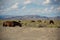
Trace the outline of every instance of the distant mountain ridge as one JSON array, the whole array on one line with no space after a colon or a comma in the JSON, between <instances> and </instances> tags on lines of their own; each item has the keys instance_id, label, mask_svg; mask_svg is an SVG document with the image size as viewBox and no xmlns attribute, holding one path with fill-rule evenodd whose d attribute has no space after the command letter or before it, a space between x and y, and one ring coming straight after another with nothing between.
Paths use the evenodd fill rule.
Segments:
<instances>
[{"instance_id":1,"label":"distant mountain ridge","mask_svg":"<svg viewBox=\"0 0 60 40\"><path fill-rule=\"evenodd\" d=\"M16 16L4 15L0 15L0 19L4 20L7 19L19 19L23 20L28 19L35 19L33 20L38 19L50 19L48 18L52 19L55 18L56 19L60 19L60 16L54 17L49 17L36 15L28 15L20 16Z\"/></svg>"}]
</instances>

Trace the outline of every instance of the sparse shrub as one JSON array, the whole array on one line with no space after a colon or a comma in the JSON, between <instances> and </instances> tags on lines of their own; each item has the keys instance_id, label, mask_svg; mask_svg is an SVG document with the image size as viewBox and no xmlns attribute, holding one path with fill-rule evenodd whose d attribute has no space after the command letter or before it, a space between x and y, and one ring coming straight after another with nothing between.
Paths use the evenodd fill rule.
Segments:
<instances>
[{"instance_id":1,"label":"sparse shrub","mask_svg":"<svg viewBox=\"0 0 60 40\"><path fill-rule=\"evenodd\" d=\"M57 27L60 28L60 26Z\"/></svg>"},{"instance_id":2,"label":"sparse shrub","mask_svg":"<svg viewBox=\"0 0 60 40\"><path fill-rule=\"evenodd\" d=\"M45 27L43 25L39 25L38 28L40 28Z\"/></svg>"},{"instance_id":3,"label":"sparse shrub","mask_svg":"<svg viewBox=\"0 0 60 40\"><path fill-rule=\"evenodd\" d=\"M43 22L41 20L37 20L37 22Z\"/></svg>"},{"instance_id":4,"label":"sparse shrub","mask_svg":"<svg viewBox=\"0 0 60 40\"><path fill-rule=\"evenodd\" d=\"M46 23L46 20L43 22Z\"/></svg>"}]
</instances>

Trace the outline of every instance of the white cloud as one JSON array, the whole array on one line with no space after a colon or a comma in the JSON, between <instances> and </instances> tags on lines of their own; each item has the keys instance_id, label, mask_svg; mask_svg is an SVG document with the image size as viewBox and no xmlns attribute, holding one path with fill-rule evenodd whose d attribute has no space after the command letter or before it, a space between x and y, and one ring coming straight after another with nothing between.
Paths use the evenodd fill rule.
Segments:
<instances>
[{"instance_id":1,"label":"white cloud","mask_svg":"<svg viewBox=\"0 0 60 40\"><path fill-rule=\"evenodd\" d=\"M18 3L16 3L10 7L13 9L17 9L18 7Z\"/></svg>"},{"instance_id":2,"label":"white cloud","mask_svg":"<svg viewBox=\"0 0 60 40\"><path fill-rule=\"evenodd\" d=\"M42 13L49 13L49 10L50 9L46 8L42 10Z\"/></svg>"},{"instance_id":3,"label":"white cloud","mask_svg":"<svg viewBox=\"0 0 60 40\"><path fill-rule=\"evenodd\" d=\"M55 10L53 6L52 7L43 9L41 12L44 13L49 13L47 14L54 12Z\"/></svg>"},{"instance_id":4,"label":"white cloud","mask_svg":"<svg viewBox=\"0 0 60 40\"><path fill-rule=\"evenodd\" d=\"M49 4L50 2L50 0L46 0L42 3L45 4Z\"/></svg>"},{"instance_id":5,"label":"white cloud","mask_svg":"<svg viewBox=\"0 0 60 40\"><path fill-rule=\"evenodd\" d=\"M56 9L60 11L60 7L59 7Z\"/></svg>"},{"instance_id":6,"label":"white cloud","mask_svg":"<svg viewBox=\"0 0 60 40\"><path fill-rule=\"evenodd\" d=\"M36 10L36 12L42 12L41 8L40 10Z\"/></svg>"},{"instance_id":7,"label":"white cloud","mask_svg":"<svg viewBox=\"0 0 60 40\"><path fill-rule=\"evenodd\" d=\"M21 8L24 9L27 7L25 6L23 7Z\"/></svg>"},{"instance_id":8,"label":"white cloud","mask_svg":"<svg viewBox=\"0 0 60 40\"><path fill-rule=\"evenodd\" d=\"M54 8L54 6L53 6L49 9L53 10Z\"/></svg>"},{"instance_id":9,"label":"white cloud","mask_svg":"<svg viewBox=\"0 0 60 40\"><path fill-rule=\"evenodd\" d=\"M49 10L49 12L55 11L55 9L53 5Z\"/></svg>"},{"instance_id":10,"label":"white cloud","mask_svg":"<svg viewBox=\"0 0 60 40\"><path fill-rule=\"evenodd\" d=\"M25 4L30 4L31 2L31 0L25 0L24 3Z\"/></svg>"},{"instance_id":11,"label":"white cloud","mask_svg":"<svg viewBox=\"0 0 60 40\"><path fill-rule=\"evenodd\" d=\"M0 10L0 12L4 12L5 13L10 11L11 10L18 10L18 4L20 3L16 3L10 7L3 10Z\"/></svg>"},{"instance_id":12,"label":"white cloud","mask_svg":"<svg viewBox=\"0 0 60 40\"><path fill-rule=\"evenodd\" d=\"M7 9L7 10L18 9L18 4L20 3L15 3L15 4L8 8Z\"/></svg>"},{"instance_id":13,"label":"white cloud","mask_svg":"<svg viewBox=\"0 0 60 40\"><path fill-rule=\"evenodd\" d=\"M60 12L60 7L57 7L55 10L57 13Z\"/></svg>"},{"instance_id":14,"label":"white cloud","mask_svg":"<svg viewBox=\"0 0 60 40\"><path fill-rule=\"evenodd\" d=\"M48 13L49 15L50 11L49 8L44 8L46 9L33 9L29 10L30 12L41 13Z\"/></svg>"},{"instance_id":15,"label":"white cloud","mask_svg":"<svg viewBox=\"0 0 60 40\"><path fill-rule=\"evenodd\" d=\"M44 11L48 11L48 8L45 8Z\"/></svg>"},{"instance_id":16,"label":"white cloud","mask_svg":"<svg viewBox=\"0 0 60 40\"><path fill-rule=\"evenodd\" d=\"M58 0L53 0L56 1Z\"/></svg>"},{"instance_id":17,"label":"white cloud","mask_svg":"<svg viewBox=\"0 0 60 40\"><path fill-rule=\"evenodd\" d=\"M17 10L18 8L18 4L20 3L16 3L10 7L4 10L7 10L5 11L14 10L12 9Z\"/></svg>"}]
</instances>

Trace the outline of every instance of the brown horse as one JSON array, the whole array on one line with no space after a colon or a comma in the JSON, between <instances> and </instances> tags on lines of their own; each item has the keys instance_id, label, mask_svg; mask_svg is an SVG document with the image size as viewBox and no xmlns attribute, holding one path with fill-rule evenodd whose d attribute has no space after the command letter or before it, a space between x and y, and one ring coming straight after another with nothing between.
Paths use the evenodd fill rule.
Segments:
<instances>
[{"instance_id":1,"label":"brown horse","mask_svg":"<svg viewBox=\"0 0 60 40\"><path fill-rule=\"evenodd\" d=\"M33 20L31 20L31 22L36 22Z\"/></svg>"},{"instance_id":2,"label":"brown horse","mask_svg":"<svg viewBox=\"0 0 60 40\"><path fill-rule=\"evenodd\" d=\"M3 22L3 26L12 26L14 24L10 21L5 21L7 22Z\"/></svg>"},{"instance_id":3,"label":"brown horse","mask_svg":"<svg viewBox=\"0 0 60 40\"><path fill-rule=\"evenodd\" d=\"M5 21L4 23L3 21L3 26L8 27L6 26L13 27L18 26L22 27L22 24L18 22L14 21Z\"/></svg>"},{"instance_id":4,"label":"brown horse","mask_svg":"<svg viewBox=\"0 0 60 40\"><path fill-rule=\"evenodd\" d=\"M22 23L17 22L15 21L11 21L13 22L13 26L18 26L22 27Z\"/></svg>"},{"instance_id":5,"label":"brown horse","mask_svg":"<svg viewBox=\"0 0 60 40\"><path fill-rule=\"evenodd\" d=\"M50 20L49 24L54 24L54 21L52 20Z\"/></svg>"}]
</instances>

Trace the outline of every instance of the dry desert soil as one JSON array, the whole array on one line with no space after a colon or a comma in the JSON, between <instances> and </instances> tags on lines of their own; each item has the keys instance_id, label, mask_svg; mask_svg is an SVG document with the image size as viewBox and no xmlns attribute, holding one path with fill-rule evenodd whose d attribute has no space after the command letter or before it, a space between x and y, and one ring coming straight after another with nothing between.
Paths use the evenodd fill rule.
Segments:
<instances>
[{"instance_id":1,"label":"dry desert soil","mask_svg":"<svg viewBox=\"0 0 60 40\"><path fill-rule=\"evenodd\" d=\"M0 40L60 40L60 29L58 28L38 28L26 27L4 27L0 26Z\"/></svg>"}]
</instances>

